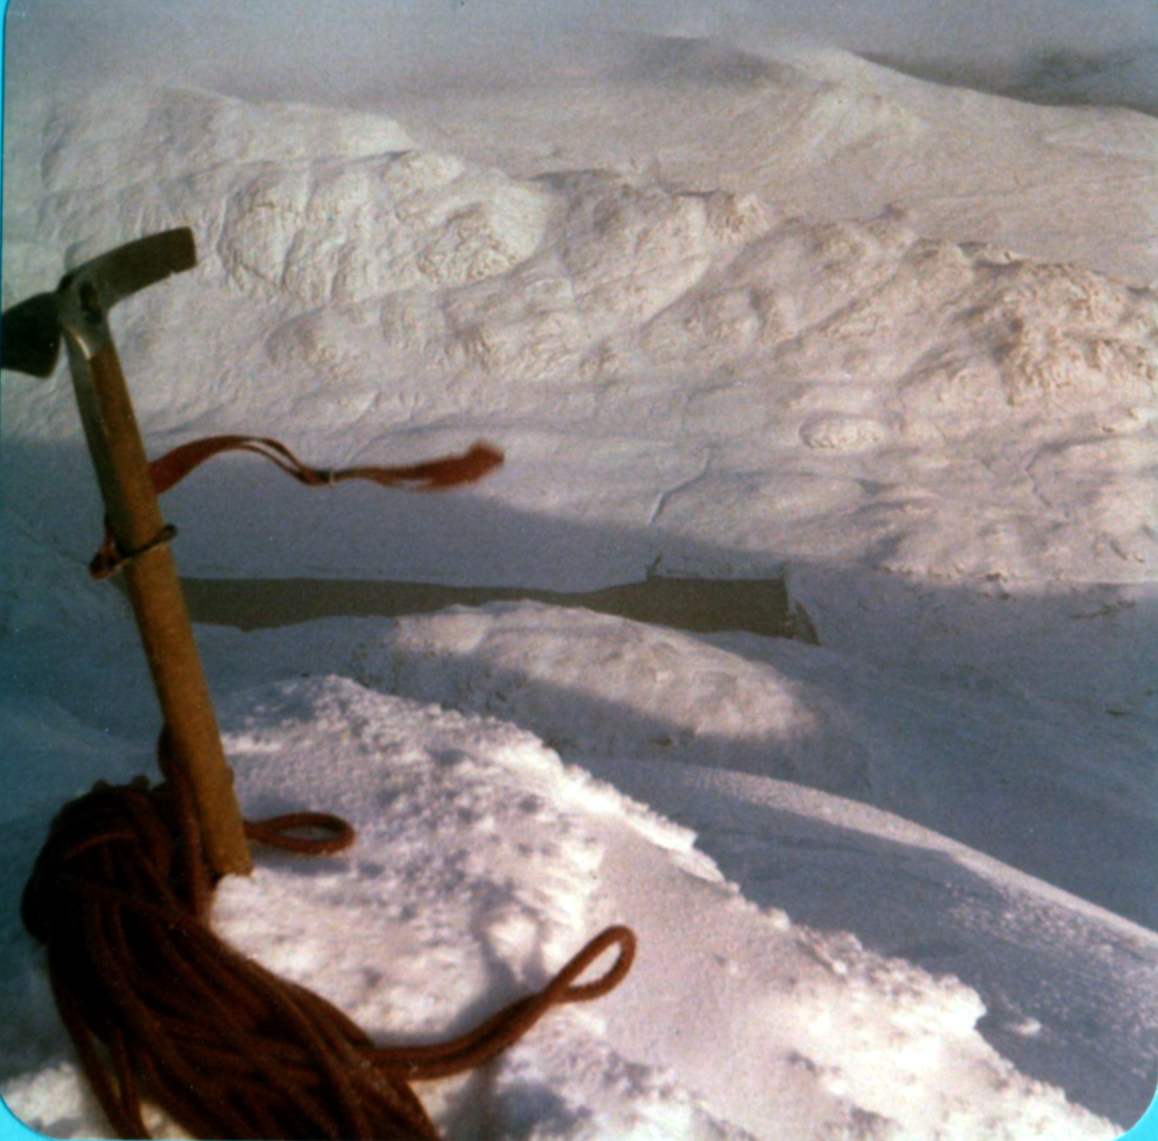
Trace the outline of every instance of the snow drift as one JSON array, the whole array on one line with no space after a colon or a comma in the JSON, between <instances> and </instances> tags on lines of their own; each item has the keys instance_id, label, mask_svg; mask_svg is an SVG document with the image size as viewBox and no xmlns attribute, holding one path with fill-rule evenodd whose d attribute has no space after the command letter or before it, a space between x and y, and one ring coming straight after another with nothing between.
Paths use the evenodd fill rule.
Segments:
<instances>
[{"instance_id":1,"label":"snow drift","mask_svg":"<svg viewBox=\"0 0 1158 1141\"><path fill-rule=\"evenodd\" d=\"M554 1012L527 1044L510 1050L482 1080L457 1080L421 1089L431 1111L457 1136L646 1137L927 1137L936 1129L945 1137L1113 1137L1115 1129L1067 1105L1058 1092L1023 1078L978 1035L973 1025L985 1010L975 994L958 982L867 951L854 937L801 928L782 912L753 907L694 846L694 836L560 760L533 737L507 723L459 715L368 691L347 678L290 681L238 695L226 739L247 813L274 813L302 803L323 803L356 824L360 840L348 856L304 867L287 858L264 857L252 878L226 880L219 889L214 919L223 936L289 979L309 983L385 1041L435 1038L471 1022L484 994L487 1007L541 983L592 927L630 915L646 951L618 1001ZM76 1128L75 1071L63 1061L37 1075L6 1084L5 1095L26 1120L56 1136Z\"/></svg>"}]
</instances>

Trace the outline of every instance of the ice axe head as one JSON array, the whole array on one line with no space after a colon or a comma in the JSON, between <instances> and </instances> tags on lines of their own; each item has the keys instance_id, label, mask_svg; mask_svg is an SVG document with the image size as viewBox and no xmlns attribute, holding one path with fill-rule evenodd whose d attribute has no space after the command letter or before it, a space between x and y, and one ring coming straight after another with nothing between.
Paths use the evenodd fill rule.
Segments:
<instances>
[{"instance_id":1,"label":"ice axe head","mask_svg":"<svg viewBox=\"0 0 1158 1141\"><path fill-rule=\"evenodd\" d=\"M0 367L43 377L51 375L57 363L63 333L68 333L85 357L91 358L110 342L106 314L118 301L171 275L192 268L197 263L193 233L187 226L154 234L126 244L92 259L64 275L55 292L36 295L4 311L0 328Z\"/></svg>"}]
</instances>

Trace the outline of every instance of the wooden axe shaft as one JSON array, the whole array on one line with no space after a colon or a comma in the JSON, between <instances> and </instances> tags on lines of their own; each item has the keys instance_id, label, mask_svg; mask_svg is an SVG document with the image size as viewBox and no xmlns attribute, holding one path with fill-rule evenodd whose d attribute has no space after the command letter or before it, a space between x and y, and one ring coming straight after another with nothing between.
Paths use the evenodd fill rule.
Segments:
<instances>
[{"instance_id":1,"label":"wooden axe shaft","mask_svg":"<svg viewBox=\"0 0 1158 1141\"><path fill-rule=\"evenodd\" d=\"M126 584L164 718L169 727L178 761L186 769L193 790L206 860L219 875L250 872L252 864L231 773L225 758L217 722L171 551L165 541L167 534L126 383L111 335L104 338L99 350L90 356L65 326L71 369L85 432L106 507L109 525L119 550L128 557L124 567Z\"/></svg>"}]
</instances>

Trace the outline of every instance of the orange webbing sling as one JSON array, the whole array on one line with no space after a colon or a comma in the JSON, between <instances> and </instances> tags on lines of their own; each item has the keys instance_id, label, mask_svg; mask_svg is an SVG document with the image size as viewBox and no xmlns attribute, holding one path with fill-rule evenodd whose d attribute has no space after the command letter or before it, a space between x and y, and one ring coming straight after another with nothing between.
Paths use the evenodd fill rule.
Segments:
<instances>
[{"instance_id":1,"label":"orange webbing sling","mask_svg":"<svg viewBox=\"0 0 1158 1141\"><path fill-rule=\"evenodd\" d=\"M199 439L182 444L150 463L149 467L157 495L167 491L200 465L223 452L244 451L260 455L306 486L326 486L352 479L370 480L384 486L423 491L438 490L476 481L503 463L502 451L484 442L476 442L466 453L407 465L389 466L359 466L337 470L313 468L305 464L286 446L275 440L263 437L238 435L219 435ZM101 548L89 564L92 578L102 579L116 572L125 560L141 553L120 551L107 525ZM169 527L157 542L172 538L173 529Z\"/></svg>"}]
</instances>

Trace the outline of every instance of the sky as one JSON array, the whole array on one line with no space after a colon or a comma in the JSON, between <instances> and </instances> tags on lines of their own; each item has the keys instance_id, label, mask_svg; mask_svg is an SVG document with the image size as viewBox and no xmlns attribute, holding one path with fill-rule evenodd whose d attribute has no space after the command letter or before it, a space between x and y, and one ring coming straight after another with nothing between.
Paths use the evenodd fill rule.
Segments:
<instances>
[{"instance_id":1,"label":"sky","mask_svg":"<svg viewBox=\"0 0 1158 1141\"><path fill-rule=\"evenodd\" d=\"M1070 97L1158 106L1158 7L1147 0L898 0L888 3L794 0L716 0L712 3L662 0L553 0L347 0L341 4L293 0L131 0L81 5L64 0L15 0L8 5L7 22L11 77L23 66L58 68L62 82L84 83L93 72L130 67L217 83L227 76L276 96L289 84L300 94L340 101L344 92L399 78L436 77L443 71L462 79L463 57L484 58L497 47L504 70L512 58L502 47L516 29L522 56L557 51L561 35L568 36L567 59L574 61L574 37L609 31L717 38L754 49L783 37L812 39L982 83L1009 85L1031 77ZM366 29L383 7L397 14L376 34Z\"/></svg>"}]
</instances>

